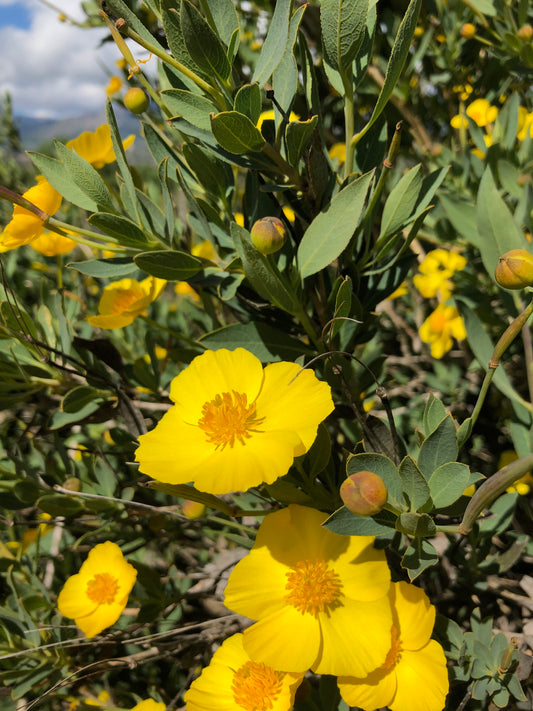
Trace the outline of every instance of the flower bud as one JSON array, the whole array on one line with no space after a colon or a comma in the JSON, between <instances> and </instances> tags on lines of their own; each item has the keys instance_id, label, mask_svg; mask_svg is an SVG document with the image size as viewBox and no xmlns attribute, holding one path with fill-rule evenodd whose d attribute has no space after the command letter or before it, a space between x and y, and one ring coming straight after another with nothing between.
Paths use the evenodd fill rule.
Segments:
<instances>
[{"instance_id":1,"label":"flower bud","mask_svg":"<svg viewBox=\"0 0 533 711\"><path fill-rule=\"evenodd\" d=\"M140 114L146 111L149 105L149 97L140 87L133 87L126 92L123 99L125 107L134 114Z\"/></svg>"},{"instance_id":2,"label":"flower bud","mask_svg":"<svg viewBox=\"0 0 533 711\"><path fill-rule=\"evenodd\" d=\"M351 475L343 482L340 488L340 495L346 508L353 513L363 516L371 516L380 512L387 501L388 492L383 479L375 473L368 471L362 471Z\"/></svg>"},{"instance_id":3,"label":"flower bud","mask_svg":"<svg viewBox=\"0 0 533 711\"><path fill-rule=\"evenodd\" d=\"M507 252L499 258L498 264L495 270L495 278L498 284L504 288L512 290L522 289L529 286L533 286L533 255L523 249L515 249Z\"/></svg>"},{"instance_id":4,"label":"flower bud","mask_svg":"<svg viewBox=\"0 0 533 711\"><path fill-rule=\"evenodd\" d=\"M475 26L471 23L465 23L461 28L460 32L461 36L465 38L466 39L471 39L475 36L476 32L476 30Z\"/></svg>"},{"instance_id":5,"label":"flower bud","mask_svg":"<svg viewBox=\"0 0 533 711\"><path fill-rule=\"evenodd\" d=\"M182 506L182 512L188 519L192 520L200 518L205 515L206 507L203 503L198 502L190 500L185 500Z\"/></svg>"},{"instance_id":6,"label":"flower bud","mask_svg":"<svg viewBox=\"0 0 533 711\"><path fill-rule=\"evenodd\" d=\"M67 489L73 492L80 492L82 489L82 484L79 478L75 477L68 477L63 484L63 488Z\"/></svg>"},{"instance_id":7,"label":"flower bud","mask_svg":"<svg viewBox=\"0 0 533 711\"><path fill-rule=\"evenodd\" d=\"M286 237L286 233L284 225L280 219L273 217L266 217L255 222L251 230L251 240L256 249L264 255L273 254L283 247Z\"/></svg>"},{"instance_id":8,"label":"flower bud","mask_svg":"<svg viewBox=\"0 0 533 711\"><path fill-rule=\"evenodd\" d=\"M531 41L533 34L533 27L529 24L525 24L519 28L517 32L517 36L521 39L527 42Z\"/></svg>"}]
</instances>

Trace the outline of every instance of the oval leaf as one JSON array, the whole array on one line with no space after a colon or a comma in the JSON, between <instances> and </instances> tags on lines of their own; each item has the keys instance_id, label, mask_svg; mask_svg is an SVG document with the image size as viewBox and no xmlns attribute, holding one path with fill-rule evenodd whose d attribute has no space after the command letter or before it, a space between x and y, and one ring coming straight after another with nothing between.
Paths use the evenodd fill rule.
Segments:
<instances>
[{"instance_id":1,"label":"oval leaf","mask_svg":"<svg viewBox=\"0 0 533 711\"><path fill-rule=\"evenodd\" d=\"M190 278L199 272L202 267L202 262L195 257L187 253L178 251L161 250L161 251L146 252L139 254L134 257L135 262L138 268L153 276L170 281L182 281Z\"/></svg>"}]
</instances>

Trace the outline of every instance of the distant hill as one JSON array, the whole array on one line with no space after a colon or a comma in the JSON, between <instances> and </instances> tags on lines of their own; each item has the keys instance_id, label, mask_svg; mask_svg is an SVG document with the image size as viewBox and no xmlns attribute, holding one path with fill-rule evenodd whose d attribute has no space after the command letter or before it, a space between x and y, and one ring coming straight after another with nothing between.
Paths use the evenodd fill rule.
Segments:
<instances>
[{"instance_id":1,"label":"distant hill","mask_svg":"<svg viewBox=\"0 0 533 711\"><path fill-rule=\"evenodd\" d=\"M18 128L23 146L25 150L39 150L54 138L62 140L69 140L77 136L84 131L94 131L97 127L106 122L105 113L103 111L95 113L64 119L40 119L24 116L15 116L15 122ZM140 126L139 119L126 110L119 107L114 107L120 134L124 138L131 134L140 135ZM137 139L133 145L128 151L128 158L131 163L138 164L153 164L153 160L143 139Z\"/></svg>"}]
</instances>

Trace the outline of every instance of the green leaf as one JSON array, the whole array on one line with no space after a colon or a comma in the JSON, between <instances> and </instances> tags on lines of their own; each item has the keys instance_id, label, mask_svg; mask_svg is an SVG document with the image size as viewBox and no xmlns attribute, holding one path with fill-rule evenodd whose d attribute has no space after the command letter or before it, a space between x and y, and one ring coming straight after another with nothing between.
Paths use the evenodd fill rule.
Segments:
<instances>
[{"instance_id":1,"label":"green leaf","mask_svg":"<svg viewBox=\"0 0 533 711\"><path fill-rule=\"evenodd\" d=\"M370 172L351 183L335 196L327 208L316 217L305 232L298 249L297 259L301 280L318 272L324 268L337 258L347 246L359 223L365 204L366 198L374 173Z\"/></svg>"},{"instance_id":2,"label":"green leaf","mask_svg":"<svg viewBox=\"0 0 533 711\"><path fill-rule=\"evenodd\" d=\"M199 182L208 193L219 198L225 199L228 189L233 185L233 175L229 166L221 161L209 150L195 143L184 143L182 147L183 154L190 168L194 173Z\"/></svg>"},{"instance_id":3,"label":"green leaf","mask_svg":"<svg viewBox=\"0 0 533 711\"><path fill-rule=\"evenodd\" d=\"M279 308L291 313L298 309L298 305L295 301L295 297L282 280L278 272L274 270L269 261L252 245L249 232L232 221L231 226L231 234L244 269L247 278L258 294Z\"/></svg>"},{"instance_id":4,"label":"green leaf","mask_svg":"<svg viewBox=\"0 0 533 711\"><path fill-rule=\"evenodd\" d=\"M131 216L135 216L139 223L138 205L135 187L132 175L128 165L124 148L111 102L108 98L105 109L107 121L110 127L110 133L114 152L117 164L121 175L124 181L124 189L122 197L127 214Z\"/></svg>"},{"instance_id":5,"label":"green leaf","mask_svg":"<svg viewBox=\"0 0 533 711\"><path fill-rule=\"evenodd\" d=\"M294 53L294 48L298 35L299 27L308 4L303 4L294 13L290 20L288 37L284 53L272 76L272 83L274 90L277 103L284 111L288 112L293 101L298 88L298 76L299 72ZM278 113L276 108L274 113Z\"/></svg>"},{"instance_id":6,"label":"green leaf","mask_svg":"<svg viewBox=\"0 0 533 711\"><path fill-rule=\"evenodd\" d=\"M59 494L51 494L42 496L35 505L42 511L54 517L59 516L71 516L80 512L84 507L82 503L76 498Z\"/></svg>"},{"instance_id":7,"label":"green leaf","mask_svg":"<svg viewBox=\"0 0 533 711\"><path fill-rule=\"evenodd\" d=\"M396 517L391 513L387 511L382 511L374 517L366 517L354 514L343 506L332 514L322 525L325 528L340 535L358 535L371 536L390 535L395 523Z\"/></svg>"},{"instance_id":8,"label":"green leaf","mask_svg":"<svg viewBox=\"0 0 533 711\"><path fill-rule=\"evenodd\" d=\"M428 501L430 497L430 489L424 477L418 468L413 458L408 455L401 462L399 468L399 475L402 481L403 491L411 512L415 512L422 508Z\"/></svg>"},{"instance_id":9,"label":"green leaf","mask_svg":"<svg viewBox=\"0 0 533 711\"><path fill-rule=\"evenodd\" d=\"M106 4L107 6L117 18L123 18L133 30L139 34L144 39L154 45L163 52L167 51L148 30L138 18L134 11L133 12L123 0L106 0Z\"/></svg>"},{"instance_id":10,"label":"green leaf","mask_svg":"<svg viewBox=\"0 0 533 711\"><path fill-rule=\"evenodd\" d=\"M208 4L214 23L213 30L217 32L219 36L226 46L229 47L232 41L235 32L239 30L239 19L235 5L232 0L208 0Z\"/></svg>"},{"instance_id":11,"label":"green leaf","mask_svg":"<svg viewBox=\"0 0 533 711\"><path fill-rule=\"evenodd\" d=\"M231 71L231 66L227 57L225 49L218 37L198 11L188 0L182 0L180 15L181 27L185 44L190 55L196 64L208 75L214 75L224 82L229 78Z\"/></svg>"},{"instance_id":12,"label":"green leaf","mask_svg":"<svg viewBox=\"0 0 533 711\"><path fill-rule=\"evenodd\" d=\"M238 347L244 347L251 352L264 363L273 362L282 360L293 361L304 354L311 352L308 346L285 332L263 323L250 322L243 324L232 324L207 334L199 339L200 343L208 348L215 350L221 348L232 350Z\"/></svg>"},{"instance_id":13,"label":"green leaf","mask_svg":"<svg viewBox=\"0 0 533 711\"><path fill-rule=\"evenodd\" d=\"M438 555L433 545L425 538L416 538L407 549L402 559L401 565L407 572L411 582L417 578L424 570L438 563Z\"/></svg>"},{"instance_id":14,"label":"green leaf","mask_svg":"<svg viewBox=\"0 0 533 711\"><path fill-rule=\"evenodd\" d=\"M458 306L465 325L468 342L480 366L486 371L494 350L494 345L474 311L465 304L458 300ZM528 403L517 393L503 368L499 367L495 371L492 382L503 394L510 398L514 409L520 420L525 423L531 423L531 414L528 408Z\"/></svg>"},{"instance_id":15,"label":"green leaf","mask_svg":"<svg viewBox=\"0 0 533 711\"><path fill-rule=\"evenodd\" d=\"M441 192L439 195L439 203L453 227L462 237L475 246L479 247L479 236L477 231L476 208L472 203L465 200L454 194L448 194Z\"/></svg>"},{"instance_id":16,"label":"green leaf","mask_svg":"<svg viewBox=\"0 0 533 711\"><path fill-rule=\"evenodd\" d=\"M267 82L282 59L288 39L289 28L290 24L290 10L291 4L290 0L278 0L275 5L274 11L269 29L253 74L252 81L258 83L260 87Z\"/></svg>"},{"instance_id":17,"label":"green leaf","mask_svg":"<svg viewBox=\"0 0 533 711\"><path fill-rule=\"evenodd\" d=\"M431 537L436 534L436 526L432 518L426 513L406 512L408 513L401 513L396 523L396 529L404 533L412 538L418 538Z\"/></svg>"},{"instance_id":18,"label":"green leaf","mask_svg":"<svg viewBox=\"0 0 533 711\"><path fill-rule=\"evenodd\" d=\"M132 221L124 217L108 213L98 212L89 217L89 222L105 234L119 239L121 245L141 249L146 249L149 240L142 230Z\"/></svg>"},{"instance_id":19,"label":"green leaf","mask_svg":"<svg viewBox=\"0 0 533 711\"><path fill-rule=\"evenodd\" d=\"M431 393L430 394L428 400L427 400L423 415L423 426L425 435L427 436L432 433L446 416L448 414L442 402Z\"/></svg>"},{"instance_id":20,"label":"green leaf","mask_svg":"<svg viewBox=\"0 0 533 711\"><path fill-rule=\"evenodd\" d=\"M68 263L66 266L88 276L99 278L103 278L110 279L127 277L139 269L130 257L118 257L104 260L90 260L72 263Z\"/></svg>"},{"instance_id":21,"label":"green leaf","mask_svg":"<svg viewBox=\"0 0 533 711\"><path fill-rule=\"evenodd\" d=\"M103 400L102 396L94 388L85 385L81 385L67 392L61 401L60 410L66 413L77 413L89 404L95 402L102 402Z\"/></svg>"},{"instance_id":22,"label":"green leaf","mask_svg":"<svg viewBox=\"0 0 533 711\"><path fill-rule=\"evenodd\" d=\"M240 88L235 96L234 103L234 110L239 113L247 116L255 126L258 122L261 111L261 92L258 83L250 83L244 85Z\"/></svg>"},{"instance_id":23,"label":"green leaf","mask_svg":"<svg viewBox=\"0 0 533 711\"><path fill-rule=\"evenodd\" d=\"M138 268L155 277L171 281L182 281L190 278L199 272L202 268L202 261L185 252L170 250L162 250L158 251L145 252L134 256L135 262Z\"/></svg>"},{"instance_id":24,"label":"green leaf","mask_svg":"<svg viewBox=\"0 0 533 711\"><path fill-rule=\"evenodd\" d=\"M368 12L368 0L322 0L320 14L325 61L342 75L349 71L351 74L351 65L361 47L365 34Z\"/></svg>"},{"instance_id":25,"label":"green leaf","mask_svg":"<svg viewBox=\"0 0 533 711\"><path fill-rule=\"evenodd\" d=\"M93 212L98 209L96 202L87 196L72 180L63 163L56 159L46 155L28 151L29 156L39 172L43 174L48 181L66 200L83 209Z\"/></svg>"},{"instance_id":26,"label":"green leaf","mask_svg":"<svg viewBox=\"0 0 533 711\"><path fill-rule=\"evenodd\" d=\"M297 166L301 155L309 143L317 125L318 117L315 116L306 121L292 121L288 123L285 131L287 151L287 156L289 164L293 166Z\"/></svg>"},{"instance_id":27,"label":"green leaf","mask_svg":"<svg viewBox=\"0 0 533 711\"><path fill-rule=\"evenodd\" d=\"M494 16L498 13L494 5L493 0L469 0L471 6L477 10L481 13L490 16Z\"/></svg>"},{"instance_id":28,"label":"green leaf","mask_svg":"<svg viewBox=\"0 0 533 711\"><path fill-rule=\"evenodd\" d=\"M198 75L206 79L208 78L192 58L187 48L180 20L181 6L181 0L160 0L161 6L161 16L164 31L172 56L183 65ZM192 89L197 86L183 74L179 74L179 80L182 85Z\"/></svg>"},{"instance_id":29,"label":"green leaf","mask_svg":"<svg viewBox=\"0 0 533 711\"><path fill-rule=\"evenodd\" d=\"M217 141L222 148L233 154L241 154L259 151L262 149L266 142L261 132L252 122L248 117L235 111L225 111L211 117L211 129Z\"/></svg>"},{"instance_id":30,"label":"green leaf","mask_svg":"<svg viewBox=\"0 0 533 711\"><path fill-rule=\"evenodd\" d=\"M210 114L217 111L215 104L207 98L189 91L178 89L167 89L161 92L164 102L171 112L182 117L190 123L206 131L210 131L211 127Z\"/></svg>"},{"instance_id":31,"label":"green leaf","mask_svg":"<svg viewBox=\"0 0 533 711\"><path fill-rule=\"evenodd\" d=\"M309 472L309 476L311 480L318 476L327 466L330 460L332 448L331 441L331 437L327 428L324 422L321 422L317 430L317 435L313 443L306 456L306 468Z\"/></svg>"},{"instance_id":32,"label":"green leaf","mask_svg":"<svg viewBox=\"0 0 533 711\"><path fill-rule=\"evenodd\" d=\"M451 415L447 415L438 426L424 441L421 447L417 462L419 468L428 481L436 469L443 464L450 462L455 462L458 452L456 437L457 432L453 421Z\"/></svg>"},{"instance_id":33,"label":"green leaf","mask_svg":"<svg viewBox=\"0 0 533 711\"><path fill-rule=\"evenodd\" d=\"M112 197L104 181L99 174L88 161L80 157L60 142L54 139L55 148L58 155L75 185L85 194L99 206L109 209L113 209L113 202Z\"/></svg>"},{"instance_id":34,"label":"green leaf","mask_svg":"<svg viewBox=\"0 0 533 711\"><path fill-rule=\"evenodd\" d=\"M388 502L396 509L401 510L405 508L403 502L403 485L396 466L391 459L381 454L373 453L364 453L350 456L346 464L347 476L363 471L369 471L375 473L383 479L388 491Z\"/></svg>"},{"instance_id":35,"label":"green leaf","mask_svg":"<svg viewBox=\"0 0 533 711\"><path fill-rule=\"evenodd\" d=\"M489 167L488 166L481 180L477 197L477 221L478 231L481 238L479 245L483 262L488 273L494 280L494 272L500 256L511 249L527 249L527 244L525 238L498 190Z\"/></svg>"},{"instance_id":36,"label":"green leaf","mask_svg":"<svg viewBox=\"0 0 533 711\"><path fill-rule=\"evenodd\" d=\"M336 294L334 318L338 319L333 322L331 326L331 337L335 336L346 322L344 319L350 317L351 310L353 289L351 277L344 277Z\"/></svg>"},{"instance_id":37,"label":"green leaf","mask_svg":"<svg viewBox=\"0 0 533 711\"><path fill-rule=\"evenodd\" d=\"M421 0L411 0L408 7L405 15L400 25L388 62L385 78L373 112L365 130L367 130L377 119L387 104L402 72L406 60L408 56L412 40L416 26L421 5Z\"/></svg>"},{"instance_id":38,"label":"green leaf","mask_svg":"<svg viewBox=\"0 0 533 711\"><path fill-rule=\"evenodd\" d=\"M100 408L101 400L97 401L93 400L80 409L74 412L64 412L60 410L56 410L53 414L49 426L49 430L57 430L77 422L82 422L95 413Z\"/></svg>"},{"instance_id":39,"label":"green leaf","mask_svg":"<svg viewBox=\"0 0 533 711\"><path fill-rule=\"evenodd\" d=\"M379 238L394 234L405 225L407 220L413 211L418 199L422 184L421 165L419 164L409 170L402 177L392 190L384 206L381 224L381 230Z\"/></svg>"},{"instance_id":40,"label":"green leaf","mask_svg":"<svg viewBox=\"0 0 533 711\"><path fill-rule=\"evenodd\" d=\"M464 464L456 462L448 462L438 467L429 478L429 488L431 493L431 497L435 508L443 508L452 504L461 496L465 489L469 486L470 474L469 468Z\"/></svg>"}]
</instances>

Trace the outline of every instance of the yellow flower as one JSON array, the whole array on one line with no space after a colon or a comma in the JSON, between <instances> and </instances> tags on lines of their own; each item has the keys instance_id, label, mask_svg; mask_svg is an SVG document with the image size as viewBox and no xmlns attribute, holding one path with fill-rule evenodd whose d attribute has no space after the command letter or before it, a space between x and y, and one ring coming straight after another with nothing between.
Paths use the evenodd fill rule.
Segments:
<instances>
[{"instance_id":1,"label":"yellow flower","mask_svg":"<svg viewBox=\"0 0 533 711\"><path fill-rule=\"evenodd\" d=\"M401 297L408 293L408 289L407 284L405 281L398 286L396 290L391 293L387 298L386 300L393 300Z\"/></svg>"},{"instance_id":2,"label":"yellow flower","mask_svg":"<svg viewBox=\"0 0 533 711\"><path fill-rule=\"evenodd\" d=\"M234 220L239 226L244 227L244 216L241 212L237 212L235 213L234 214Z\"/></svg>"},{"instance_id":3,"label":"yellow flower","mask_svg":"<svg viewBox=\"0 0 533 711\"><path fill-rule=\"evenodd\" d=\"M142 701L130 710L133 711L165 711L166 707L166 704L162 702L157 702L152 699L149 699Z\"/></svg>"},{"instance_id":4,"label":"yellow flower","mask_svg":"<svg viewBox=\"0 0 533 711\"><path fill-rule=\"evenodd\" d=\"M136 317L142 314L150 303L151 303L162 293L167 281L150 276L140 282L130 278L126 278L110 284L105 287L98 306L99 315L91 316L86 319L91 325L104 329L122 328L132 323Z\"/></svg>"},{"instance_id":5,"label":"yellow flower","mask_svg":"<svg viewBox=\"0 0 533 711\"><path fill-rule=\"evenodd\" d=\"M108 84L106 89L106 93L108 96L112 96L120 91L122 87L123 83L120 77L116 76L111 76Z\"/></svg>"},{"instance_id":6,"label":"yellow flower","mask_svg":"<svg viewBox=\"0 0 533 711\"><path fill-rule=\"evenodd\" d=\"M466 107L466 114L480 127L484 127L493 122L496 118L498 114L498 108L489 104L489 102L485 99L476 99Z\"/></svg>"},{"instance_id":7,"label":"yellow flower","mask_svg":"<svg viewBox=\"0 0 533 711\"><path fill-rule=\"evenodd\" d=\"M529 132L530 138L533 138L533 112L529 112L524 107L520 106L518 111L519 111L517 132L517 136L519 140L524 140Z\"/></svg>"},{"instance_id":8,"label":"yellow flower","mask_svg":"<svg viewBox=\"0 0 533 711\"><path fill-rule=\"evenodd\" d=\"M452 348L453 342L452 338L462 340L466 338L466 330L462 319L456 307L440 303L437 307L424 322L420 328L419 333L423 342L430 344L432 357L436 359L440 359Z\"/></svg>"},{"instance_id":9,"label":"yellow flower","mask_svg":"<svg viewBox=\"0 0 533 711\"><path fill-rule=\"evenodd\" d=\"M465 116L461 114L456 114L458 115L453 116L450 121L450 125L455 129L468 128L468 121Z\"/></svg>"},{"instance_id":10,"label":"yellow flower","mask_svg":"<svg viewBox=\"0 0 533 711\"><path fill-rule=\"evenodd\" d=\"M114 162L116 159L112 144L110 128L108 124L102 124L93 132L86 131L80 134L78 137L67 142L66 145L70 150L74 150L79 156L87 161L96 169L100 169L105 165ZM132 145L135 139L135 135L131 135L122 142L125 149Z\"/></svg>"},{"instance_id":11,"label":"yellow flower","mask_svg":"<svg viewBox=\"0 0 533 711\"><path fill-rule=\"evenodd\" d=\"M269 120L275 120L275 113L274 109L273 109L262 112L260 115L256 125L258 129L260 129L264 121ZM300 117L291 111L289 117L289 122L295 121L299 121Z\"/></svg>"},{"instance_id":12,"label":"yellow flower","mask_svg":"<svg viewBox=\"0 0 533 711\"><path fill-rule=\"evenodd\" d=\"M137 572L133 566L126 562L120 549L116 544L108 541L94 547L81 567L79 573L72 576L67 580L58 597L58 608L61 614L72 619L88 638L95 636L118 620L126 605L128 597L135 583Z\"/></svg>"},{"instance_id":13,"label":"yellow flower","mask_svg":"<svg viewBox=\"0 0 533 711\"><path fill-rule=\"evenodd\" d=\"M435 621L435 609L421 589L404 582L391 584L390 598L393 609L393 625L391 631L392 646L384 664L364 678L352 678L342 675L338 680L341 696L348 705L369 711L386 706L393 711L442 711L449 687L445 656L441 645L430 639Z\"/></svg>"},{"instance_id":14,"label":"yellow flower","mask_svg":"<svg viewBox=\"0 0 533 711\"><path fill-rule=\"evenodd\" d=\"M328 151L328 154L331 159L337 161L339 165L343 164L345 160L346 146L344 142L339 142L332 145Z\"/></svg>"},{"instance_id":15,"label":"yellow flower","mask_svg":"<svg viewBox=\"0 0 533 711\"><path fill-rule=\"evenodd\" d=\"M160 481L175 484L192 482L201 491L217 494L246 490L262 483L270 484L287 473L295 458L307 452L315 439L319 423L329 415L334 408L328 384L318 380L311 370L301 370L297 363L277 362L263 367L259 359L242 347L232 351L224 349L208 351L197 357L171 382L170 399L175 403L152 431L140 436L136 456L140 471Z\"/></svg>"},{"instance_id":16,"label":"yellow flower","mask_svg":"<svg viewBox=\"0 0 533 711\"><path fill-rule=\"evenodd\" d=\"M266 516L258 532L256 541L249 554L238 563L230 575L225 594L225 606L233 611L258 621L244 631L244 648L253 660L282 671L305 672L308 668L317 673L339 675L355 674L363 676L383 664L390 649L391 612L388 594L390 575L383 552L373 548L373 538L366 536L341 536L321 527L327 515L313 509L295 504Z\"/></svg>"},{"instance_id":17,"label":"yellow flower","mask_svg":"<svg viewBox=\"0 0 533 711\"><path fill-rule=\"evenodd\" d=\"M76 241L70 238L51 231L45 231L38 237L29 244L35 250L42 255L51 257L68 253L77 245Z\"/></svg>"},{"instance_id":18,"label":"yellow flower","mask_svg":"<svg viewBox=\"0 0 533 711\"><path fill-rule=\"evenodd\" d=\"M303 678L303 673L286 673L278 671L264 664L251 660L243 647L243 634L234 634L217 649L209 665L191 685L184 697L187 711L291 711L296 691Z\"/></svg>"},{"instance_id":19,"label":"yellow flower","mask_svg":"<svg viewBox=\"0 0 533 711\"><path fill-rule=\"evenodd\" d=\"M45 230L44 223L36 214L17 205L14 205L13 216L2 232L0 239L0 246L5 250L14 248L31 242L40 236ZM37 176L37 184L23 193L23 197L50 216L54 215L60 208L62 197L43 176Z\"/></svg>"},{"instance_id":20,"label":"yellow flower","mask_svg":"<svg viewBox=\"0 0 533 711\"><path fill-rule=\"evenodd\" d=\"M449 281L455 272L464 269L467 262L466 258L456 252L438 248L428 253L419 267L420 274L414 275L413 280L415 286L424 298L432 298L436 296L443 301L450 297L453 290L453 284Z\"/></svg>"}]
</instances>

